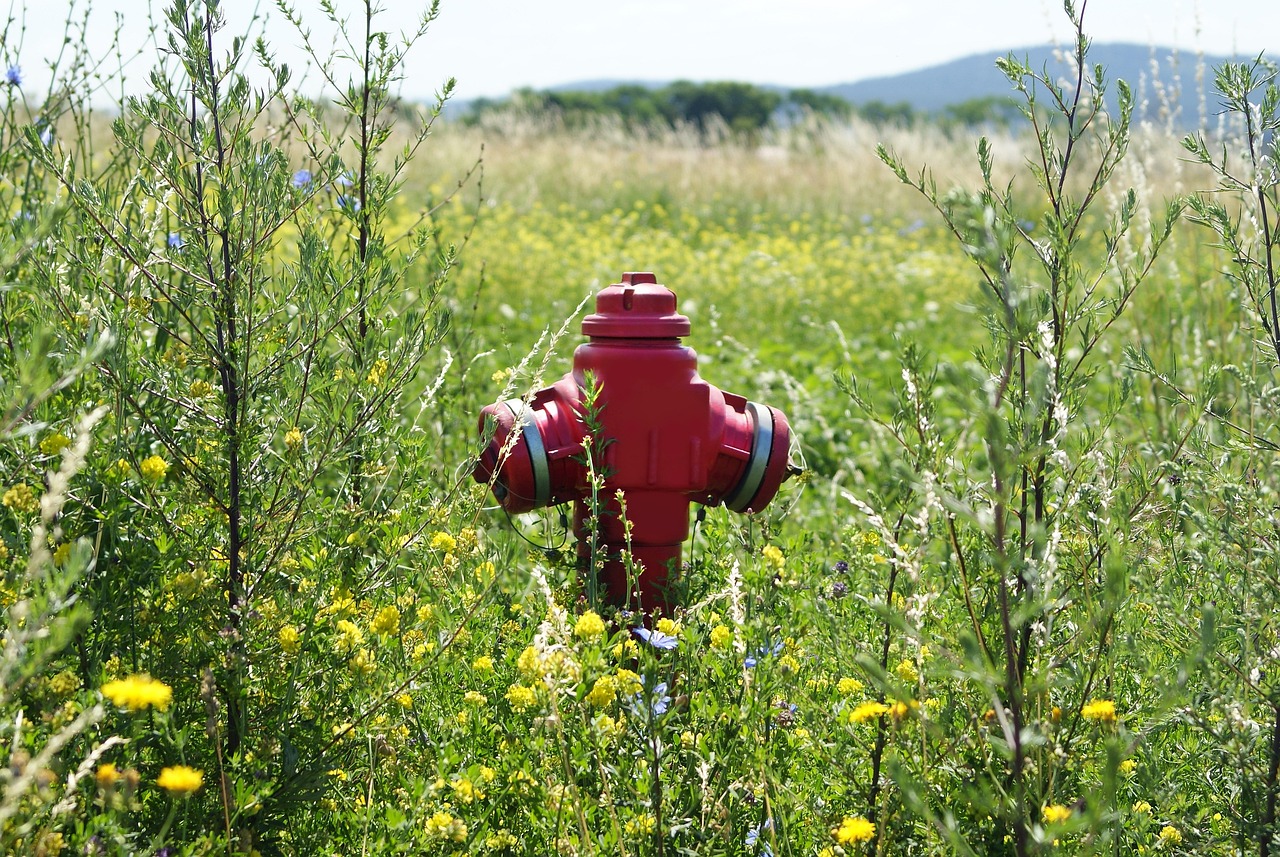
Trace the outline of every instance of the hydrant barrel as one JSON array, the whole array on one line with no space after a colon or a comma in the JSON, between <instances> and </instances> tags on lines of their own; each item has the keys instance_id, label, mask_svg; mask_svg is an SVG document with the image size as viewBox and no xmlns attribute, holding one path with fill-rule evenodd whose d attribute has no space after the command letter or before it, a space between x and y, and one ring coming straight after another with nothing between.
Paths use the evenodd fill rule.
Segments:
<instances>
[{"instance_id":1,"label":"hydrant barrel","mask_svg":"<svg viewBox=\"0 0 1280 857\"><path fill-rule=\"evenodd\" d=\"M651 610L670 610L670 574L678 571L683 542L689 537L689 504L724 505L734 511L751 513L765 508L789 474L790 426L781 411L722 391L698 377L696 353L679 341L690 332L690 320L676 311L676 295L648 273L632 273L598 293L596 311L583 320L583 331L590 339L575 351L572 370L555 384L522 399L492 404L482 410L481 427L491 426L494 434L472 473L477 481L490 483L500 504L512 513L573 501L580 556L590 557L593 545L606 556L600 581L610 602ZM586 443L584 388L588 381L598 386L593 417L602 435ZM622 552L628 549L640 574L635 587L629 587ZM592 494L587 464L604 476L605 491ZM587 532L593 498L596 505L597 533ZM594 451L602 460L588 460Z\"/></svg>"}]
</instances>

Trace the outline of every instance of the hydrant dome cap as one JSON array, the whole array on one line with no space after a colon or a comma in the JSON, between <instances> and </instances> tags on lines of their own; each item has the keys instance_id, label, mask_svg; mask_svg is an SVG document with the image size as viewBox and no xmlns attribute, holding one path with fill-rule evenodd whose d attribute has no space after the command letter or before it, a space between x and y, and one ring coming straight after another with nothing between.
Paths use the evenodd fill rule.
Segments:
<instances>
[{"instance_id":1,"label":"hydrant dome cap","mask_svg":"<svg viewBox=\"0 0 1280 857\"><path fill-rule=\"evenodd\" d=\"M612 338L667 339L688 336L691 328L688 318L678 313L675 293L664 286L656 283L652 274L624 274L624 282L604 288L597 296L596 312L583 320L582 331L586 336Z\"/></svg>"}]
</instances>

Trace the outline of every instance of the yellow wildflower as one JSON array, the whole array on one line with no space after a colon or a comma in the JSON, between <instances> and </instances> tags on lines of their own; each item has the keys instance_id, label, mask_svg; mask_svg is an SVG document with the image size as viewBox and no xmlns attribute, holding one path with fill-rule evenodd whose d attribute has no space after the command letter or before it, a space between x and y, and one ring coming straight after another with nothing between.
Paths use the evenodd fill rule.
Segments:
<instances>
[{"instance_id":1,"label":"yellow wildflower","mask_svg":"<svg viewBox=\"0 0 1280 857\"><path fill-rule=\"evenodd\" d=\"M287 654L296 654L300 648L300 634L298 630L289 624L281 627L278 633L278 639L282 650Z\"/></svg>"},{"instance_id":2,"label":"yellow wildflower","mask_svg":"<svg viewBox=\"0 0 1280 857\"><path fill-rule=\"evenodd\" d=\"M519 842L517 837L504 828L488 836L485 840L485 847L490 850L495 851L499 851L510 848L514 848Z\"/></svg>"},{"instance_id":3,"label":"yellow wildflower","mask_svg":"<svg viewBox=\"0 0 1280 857\"><path fill-rule=\"evenodd\" d=\"M451 535L445 532L437 531L431 537L429 541L430 549L450 553L456 549L456 539Z\"/></svg>"},{"instance_id":4,"label":"yellow wildflower","mask_svg":"<svg viewBox=\"0 0 1280 857\"><path fill-rule=\"evenodd\" d=\"M1148 802L1144 800L1139 800L1132 805L1132 812L1135 814L1149 814L1152 810L1152 805Z\"/></svg>"},{"instance_id":5,"label":"yellow wildflower","mask_svg":"<svg viewBox=\"0 0 1280 857\"><path fill-rule=\"evenodd\" d=\"M1072 814L1072 810L1065 806L1057 804L1043 806L1042 813L1042 818L1045 823L1050 824L1056 824L1067 820Z\"/></svg>"},{"instance_id":6,"label":"yellow wildflower","mask_svg":"<svg viewBox=\"0 0 1280 857\"><path fill-rule=\"evenodd\" d=\"M72 443L69 438L58 432L47 436L41 441L39 446L42 453L46 455L54 455L60 452Z\"/></svg>"},{"instance_id":7,"label":"yellow wildflower","mask_svg":"<svg viewBox=\"0 0 1280 857\"><path fill-rule=\"evenodd\" d=\"M534 646L530 645L523 650L517 660L517 667L521 675L528 679L536 678L540 673L539 658L536 650Z\"/></svg>"},{"instance_id":8,"label":"yellow wildflower","mask_svg":"<svg viewBox=\"0 0 1280 857\"><path fill-rule=\"evenodd\" d=\"M762 556L767 564L777 570L781 570L785 565L785 558L782 551L778 547L771 545L767 545L762 550Z\"/></svg>"},{"instance_id":9,"label":"yellow wildflower","mask_svg":"<svg viewBox=\"0 0 1280 857\"><path fill-rule=\"evenodd\" d=\"M588 703L597 708L602 708L610 704L616 699L617 687L617 682L614 677L606 675L597 679L592 689L585 698Z\"/></svg>"},{"instance_id":10,"label":"yellow wildflower","mask_svg":"<svg viewBox=\"0 0 1280 857\"><path fill-rule=\"evenodd\" d=\"M203 773L198 769L183 765L177 765L163 768L156 782L162 788L174 795L185 797L195 792L201 787L203 780Z\"/></svg>"},{"instance_id":11,"label":"yellow wildflower","mask_svg":"<svg viewBox=\"0 0 1280 857\"><path fill-rule=\"evenodd\" d=\"M536 695L533 688L517 684L510 686L504 697L511 703L513 709L518 712L533 706L536 700Z\"/></svg>"},{"instance_id":12,"label":"yellow wildflower","mask_svg":"<svg viewBox=\"0 0 1280 857\"><path fill-rule=\"evenodd\" d=\"M120 779L121 775L114 763L105 763L98 768L95 774L95 778L99 786L104 789L111 788Z\"/></svg>"},{"instance_id":13,"label":"yellow wildflower","mask_svg":"<svg viewBox=\"0 0 1280 857\"><path fill-rule=\"evenodd\" d=\"M400 626L400 611L393 605L388 605L379 611L370 625L370 630L377 635L384 637L398 633Z\"/></svg>"},{"instance_id":14,"label":"yellow wildflower","mask_svg":"<svg viewBox=\"0 0 1280 857\"><path fill-rule=\"evenodd\" d=\"M429 837L440 839L448 839L458 843L465 840L467 833L467 825L461 820L444 811L438 811L426 822L426 831Z\"/></svg>"},{"instance_id":15,"label":"yellow wildflower","mask_svg":"<svg viewBox=\"0 0 1280 857\"><path fill-rule=\"evenodd\" d=\"M477 788L473 782L468 778L463 777L450 782L450 786L456 798L463 804L469 804L475 801L484 799L485 794Z\"/></svg>"},{"instance_id":16,"label":"yellow wildflower","mask_svg":"<svg viewBox=\"0 0 1280 857\"><path fill-rule=\"evenodd\" d=\"M890 706L880 702L874 701L868 701L859 705L849 714L849 718L852 722L861 724L870 721L890 712Z\"/></svg>"},{"instance_id":17,"label":"yellow wildflower","mask_svg":"<svg viewBox=\"0 0 1280 857\"><path fill-rule=\"evenodd\" d=\"M39 500L34 490L28 485L20 483L8 489L0 499L0 503L18 513L30 513L36 511L39 507Z\"/></svg>"},{"instance_id":18,"label":"yellow wildflower","mask_svg":"<svg viewBox=\"0 0 1280 857\"><path fill-rule=\"evenodd\" d=\"M337 622L336 626L338 633L338 642L340 647L344 649L352 649L362 645L364 638L364 634L355 624L349 620L344 619Z\"/></svg>"},{"instance_id":19,"label":"yellow wildflower","mask_svg":"<svg viewBox=\"0 0 1280 857\"><path fill-rule=\"evenodd\" d=\"M652 814L646 813L628 820L623 827L628 836L643 836L652 834L656 827L656 820Z\"/></svg>"},{"instance_id":20,"label":"yellow wildflower","mask_svg":"<svg viewBox=\"0 0 1280 857\"><path fill-rule=\"evenodd\" d=\"M861 691L864 687L863 683L856 679L851 677L842 677L837 684L837 691L844 695L849 695Z\"/></svg>"},{"instance_id":21,"label":"yellow wildflower","mask_svg":"<svg viewBox=\"0 0 1280 857\"><path fill-rule=\"evenodd\" d=\"M863 817L845 817L839 827L832 829L831 836L841 845L846 845L868 841L874 837L876 832L875 825Z\"/></svg>"},{"instance_id":22,"label":"yellow wildflower","mask_svg":"<svg viewBox=\"0 0 1280 857\"><path fill-rule=\"evenodd\" d=\"M463 699L466 704L478 707L485 705L487 702L487 697L483 694L474 690L468 690L464 695Z\"/></svg>"},{"instance_id":23,"label":"yellow wildflower","mask_svg":"<svg viewBox=\"0 0 1280 857\"><path fill-rule=\"evenodd\" d=\"M213 394L213 388L210 383L202 379L198 379L192 382L189 390L190 396L194 399L201 399Z\"/></svg>"},{"instance_id":24,"label":"yellow wildflower","mask_svg":"<svg viewBox=\"0 0 1280 857\"><path fill-rule=\"evenodd\" d=\"M1131 776L1136 772L1138 765L1137 761L1129 758L1120 763L1119 769L1125 776Z\"/></svg>"},{"instance_id":25,"label":"yellow wildflower","mask_svg":"<svg viewBox=\"0 0 1280 857\"><path fill-rule=\"evenodd\" d=\"M1171 825L1166 825L1161 830L1159 834L1159 840L1161 844L1175 845L1179 844L1183 841L1183 837L1180 831L1175 827Z\"/></svg>"},{"instance_id":26,"label":"yellow wildflower","mask_svg":"<svg viewBox=\"0 0 1280 857\"><path fill-rule=\"evenodd\" d=\"M304 441L304 436L299 427L294 426L284 434L284 442L287 448L291 453L301 447Z\"/></svg>"},{"instance_id":27,"label":"yellow wildflower","mask_svg":"<svg viewBox=\"0 0 1280 857\"><path fill-rule=\"evenodd\" d=\"M402 708L409 709L413 707L413 699L411 695L407 693L401 693L396 696L396 701Z\"/></svg>"},{"instance_id":28,"label":"yellow wildflower","mask_svg":"<svg viewBox=\"0 0 1280 857\"><path fill-rule=\"evenodd\" d=\"M627 669L620 669L617 673L617 688L620 693L627 696L633 695L640 692L643 688L643 684L638 674L631 670Z\"/></svg>"},{"instance_id":29,"label":"yellow wildflower","mask_svg":"<svg viewBox=\"0 0 1280 857\"><path fill-rule=\"evenodd\" d=\"M919 676L915 665L911 660L903 659L895 668L896 675L904 682L910 684L917 683Z\"/></svg>"},{"instance_id":30,"label":"yellow wildflower","mask_svg":"<svg viewBox=\"0 0 1280 857\"><path fill-rule=\"evenodd\" d=\"M657 621L656 626L659 631L670 636L678 636L682 629L680 624L669 618L664 617Z\"/></svg>"},{"instance_id":31,"label":"yellow wildflower","mask_svg":"<svg viewBox=\"0 0 1280 857\"><path fill-rule=\"evenodd\" d=\"M605 626L600 616L594 611L587 611L577 621L574 630L574 636L585 639L593 639L599 637L605 630Z\"/></svg>"},{"instance_id":32,"label":"yellow wildflower","mask_svg":"<svg viewBox=\"0 0 1280 857\"><path fill-rule=\"evenodd\" d=\"M169 465L164 459L157 455L152 455L139 463L139 473L146 480L152 482L158 482L164 479L169 469Z\"/></svg>"},{"instance_id":33,"label":"yellow wildflower","mask_svg":"<svg viewBox=\"0 0 1280 857\"><path fill-rule=\"evenodd\" d=\"M79 678L75 674L69 670L65 670L48 679L48 684L51 691L56 695L62 697L68 696L73 693L79 688L81 683Z\"/></svg>"},{"instance_id":34,"label":"yellow wildflower","mask_svg":"<svg viewBox=\"0 0 1280 857\"><path fill-rule=\"evenodd\" d=\"M732 631L724 625L716 625L711 631L710 638L711 648L718 650L725 650L729 648L732 642L733 636Z\"/></svg>"},{"instance_id":35,"label":"yellow wildflower","mask_svg":"<svg viewBox=\"0 0 1280 857\"><path fill-rule=\"evenodd\" d=\"M1095 699L1084 705L1081 710L1081 716L1088 720L1095 720L1110 724L1116 721L1116 711L1114 702L1110 700L1099 700Z\"/></svg>"},{"instance_id":36,"label":"yellow wildflower","mask_svg":"<svg viewBox=\"0 0 1280 857\"><path fill-rule=\"evenodd\" d=\"M172 700L172 689L162 682L152 679L149 675L141 674L108 682L99 689L116 706L133 711L140 711L150 706L162 711L167 710Z\"/></svg>"}]
</instances>

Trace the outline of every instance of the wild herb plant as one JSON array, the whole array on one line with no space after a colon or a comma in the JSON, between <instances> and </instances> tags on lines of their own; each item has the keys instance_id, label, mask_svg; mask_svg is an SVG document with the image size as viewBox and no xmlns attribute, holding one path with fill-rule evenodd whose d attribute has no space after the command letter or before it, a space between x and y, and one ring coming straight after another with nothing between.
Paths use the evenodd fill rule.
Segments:
<instances>
[{"instance_id":1,"label":"wild herb plant","mask_svg":"<svg viewBox=\"0 0 1280 857\"><path fill-rule=\"evenodd\" d=\"M1133 358L1179 400L1203 400L1206 429L1176 470L1179 487L1167 551L1180 578L1205 574L1218 582L1232 609L1220 610L1214 659L1185 718L1222 767L1231 801L1214 839L1241 852L1268 855L1277 851L1277 804L1280 799L1280 689L1272 673L1280 642L1275 620L1280 565L1275 543L1275 468L1280 441L1274 428L1278 405L1275 371L1280 365L1280 313L1277 309L1280 182L1275 134L1280 125L1280 97L1274 65L1260 57L1251 62L1231 62L1215 69L1214 82L1226 118L1239 135L1192 134L1183 139L1184 148L1217 179L1216 189L1189 197L1191 219L1213 232L1228 261L1223 272L1245 312L1244 326L1254 338L1254 349L1228 364L1212 364L1198 384L1176 366L1158 366L1144 351Z\"/></svg>"},{"instance_id":2,"label":"wild herb plant","mask_svg":"<svg viewBox=\"0 0 1280 857\"><path fill-rule=\"evenodd\" d=\"M1082 12L1064 5L1075 29L1071 79L1064 83L1011 57L997 63L1020 97L1035 143L1027 168L1041 198L1029 211L1016 200L1013 186L992 183L993 153L986 138L978 143L979 188L941 193L926 171L913 177L898 157L881 148L880 155L898 177L929 199L974 264L980 285L975 305L991 340L965 367L938 365L914 345L904 352L899 404L891 415L870 414L884 441L882 465L894 475L870 501L848 495L886 546L882 645L867 666L878 678L882 694L866 810L892 849L900 815L918 819L938 846L964 853L1039 854L1068 839L1084 853L1127 849L1131 814L1123 793L1122 763L1132 761L1149 724L1168 704L1161 688L1133 684L1118 668L1144 532L1140 521L1156 483L1113 432L1133 383L1107 365L1098 347L1122 319L1174 227L1180 207L1173 202L1149 234L1130 237L1138 200L1131 189L1111 213L1096 210L1129 144L1132 97L1126 84L1118 82L1115 114L1106 107L1104 69L1090 66ZM943 622L961 604L967 620L958 628ZM1126 239L1137 249L1130 259L1120 253Z\"/></svg>"}]
</instances>

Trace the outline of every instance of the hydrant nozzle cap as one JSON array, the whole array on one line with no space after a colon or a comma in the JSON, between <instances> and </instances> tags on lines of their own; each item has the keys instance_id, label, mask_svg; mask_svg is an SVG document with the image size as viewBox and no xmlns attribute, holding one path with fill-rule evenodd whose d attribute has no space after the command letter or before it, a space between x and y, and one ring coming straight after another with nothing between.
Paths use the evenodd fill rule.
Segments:
<instances>
[{"instance_id":1,"label":"hydrant nozzle cap","mask_svg":"<svg viewBox=\"0 0 1280 857\"><path fill-rule=\"evenodd\" d=\"M582 333L591 337L649 339L668 339L687 336L691 329L689 319L677 312L676 295L669 289L657 283L654 274L645 272L624 273L622 283L611 285L597 295L596 312L583 320Z\"/></svg>"}]
</instances>

